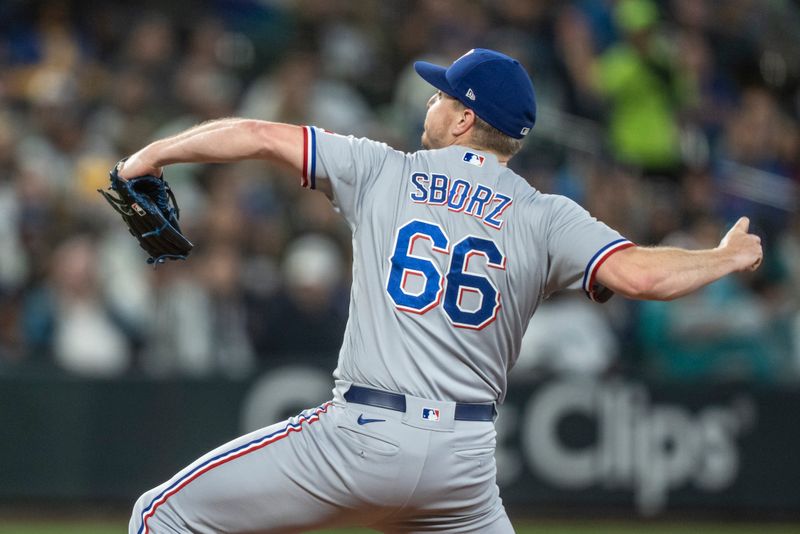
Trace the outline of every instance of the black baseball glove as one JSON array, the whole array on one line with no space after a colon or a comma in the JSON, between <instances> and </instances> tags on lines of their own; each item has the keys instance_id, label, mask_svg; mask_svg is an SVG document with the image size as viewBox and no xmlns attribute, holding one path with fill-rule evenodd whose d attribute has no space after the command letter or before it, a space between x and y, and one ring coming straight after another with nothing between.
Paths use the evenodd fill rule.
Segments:
<instances>
[{"instance_id":1,"label":"black baseball glove","mask_svg":"<svg viewBox=\"0 0 800 534\"><path fill-rule=\"evenodd\" d=\"M185 259L194 246L181 232L178 222L180 212L173 192L163 178L149 175L123 180L117 175L122 161L110 171L110 189L116 192L116 196L104 190L98 190L109 203L122 217L130 232L138 241L140 245L149 255L147 263L154 264L163 263L168 259Z\"/></svg>"}]
</instances>

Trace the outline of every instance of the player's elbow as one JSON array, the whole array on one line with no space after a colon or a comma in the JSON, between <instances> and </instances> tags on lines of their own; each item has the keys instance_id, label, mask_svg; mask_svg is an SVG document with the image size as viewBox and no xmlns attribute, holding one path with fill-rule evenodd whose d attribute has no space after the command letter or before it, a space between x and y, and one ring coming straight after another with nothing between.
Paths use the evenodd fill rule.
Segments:
<instances>
[{"instance_id":1,"label":"player's elbow","mask_svg":"<svg viewBox=\"0 0 800 534\"><path fill-rule=\"evenodd\" d=\"M247 120L242 123L241 127L245 129L253 142L253 157L280 164L287 168L299 172L304 160L303 128L299 126L260 120Z\"/></svg>"},{"instance_id":2,"label":"player's elbow","mask_svg":"<svg viewBox=\"0 0 800 534\"><path fill-rule=\"evenodd\" d=\"M611 257L598 271L598 280L606 287L627 298L639 300L670 300L680 295L671 292L667 273L651 262L642 261L642 255L634 247L620 252Z\"/></svg>"},{"instance_id":3,"label":"player's elbow","mask_svg":"<svg viewBox=\"0 0 800 534\"><path fill-rule=\"evenodd\" d=\"M645 271L636 271L628 274L625 278L620 280L620 286L614 291L626 297L637 300L655 300L668 301L678 297L679 295L670 291L668 286L660 276L656 273Z\"/></svg>"}]
</instances>

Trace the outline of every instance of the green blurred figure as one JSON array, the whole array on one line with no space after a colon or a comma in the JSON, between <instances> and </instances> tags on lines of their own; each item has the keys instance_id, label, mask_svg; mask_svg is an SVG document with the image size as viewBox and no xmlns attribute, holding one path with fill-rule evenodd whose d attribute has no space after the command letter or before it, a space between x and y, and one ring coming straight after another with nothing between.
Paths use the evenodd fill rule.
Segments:
<instances>
[{"instance_id":1,"label":"green blurred figure","mask_svg":"<svg viewBox=\"0 0 800 534\"><path fill-rule=\"evenodd\" d=\"M679 133L677 110L680 97L679 78L673 66L666 41L655 33L659 17L658 7L650 0L623 0L615 7L615 20L625 39L606 50L594 64L593 80L596 90L610 102L609 124L612 149L618 160L641 168L648 174L673 175L680 164Z\"/></svg>"}]
</instances>

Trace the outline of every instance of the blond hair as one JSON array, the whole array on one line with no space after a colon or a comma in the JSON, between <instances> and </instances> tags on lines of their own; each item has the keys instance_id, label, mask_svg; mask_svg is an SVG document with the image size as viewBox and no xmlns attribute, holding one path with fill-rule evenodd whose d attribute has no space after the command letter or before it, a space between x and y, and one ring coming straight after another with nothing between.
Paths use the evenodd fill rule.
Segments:
<instances>
[{"instance_id":1,"label":"blond hair","mask_svg":"<svg viewBox=\"0 0 800 534\"><path fill-rule=\"evenodd\" d=\"M510 159L520 151L522 147L523 140L514 138L502 132L485 121L475 114L475 122L473 126L471 140L475 148L492 152ZM467 109L467 107L457 99L450 97L461 109Z\"/></svg>"}]
</instances>

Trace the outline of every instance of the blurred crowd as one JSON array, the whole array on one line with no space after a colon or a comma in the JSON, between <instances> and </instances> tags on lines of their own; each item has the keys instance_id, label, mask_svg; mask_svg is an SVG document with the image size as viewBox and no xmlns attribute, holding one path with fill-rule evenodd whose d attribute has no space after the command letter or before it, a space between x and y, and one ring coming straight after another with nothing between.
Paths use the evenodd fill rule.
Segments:
<instances>
[{"instance_id":1,"label":"blurred crowd","mask_svg":"<svg viewBox=\"0 0 800 534\"><path fill-rule=\"evenodd\" d=\"M180 202L183 228L197 246L190 259L153 268L96 189L106 187L109 167L148 142L209 119L232 115L320 126L333 131L381 140L401 150L417 150L430 87L413 73L412 61L423 58L445 65L475 46L495 48L520 59L532 74L539 104L538 124L511 166L540 190L567 195L637 243L712 248L738 216L748 215L765 245L765 262L759 272L728 277L680 301L637 303L618 298L600 307L578 294L559 294L544 303L531 324L514 377L563 373L625 373L679 381L749 380L776 385L800 378L800 8L789 0L406 0L222 0L198 2L7 0L0 2L0 374L44 370L90 377L138 376L247 377L265 365L304 361L333 367L347 315L351 258L348 229L323 196L300 189L298 179L260 163L173 166L166 174Z\"/></svg>"}]
</instances>

